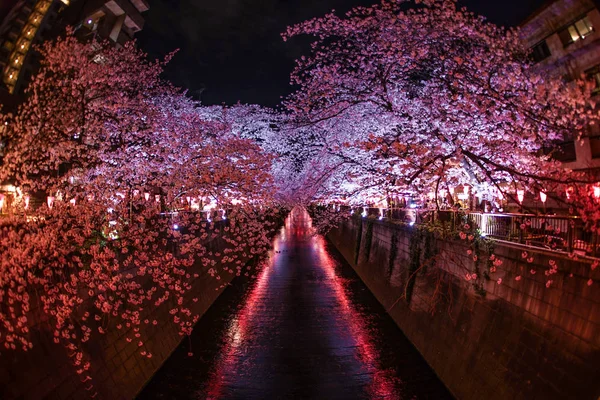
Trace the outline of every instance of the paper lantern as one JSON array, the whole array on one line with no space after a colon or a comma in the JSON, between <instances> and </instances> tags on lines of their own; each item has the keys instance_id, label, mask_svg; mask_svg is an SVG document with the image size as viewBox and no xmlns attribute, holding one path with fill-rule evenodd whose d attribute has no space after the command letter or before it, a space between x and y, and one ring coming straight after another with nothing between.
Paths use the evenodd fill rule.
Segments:
<instances>
[{"instance_id":1,"label":"paper lantern","mask_svg":"<svg viewBox=\"0 0 600 400\"><path fill-rule=\"evenodd\" d=\"M524 198L525 191L521 189L518 190L517 191L517 196L519 203L523 204L522 203L524 199Z\"/></svg>"}]
</instances>

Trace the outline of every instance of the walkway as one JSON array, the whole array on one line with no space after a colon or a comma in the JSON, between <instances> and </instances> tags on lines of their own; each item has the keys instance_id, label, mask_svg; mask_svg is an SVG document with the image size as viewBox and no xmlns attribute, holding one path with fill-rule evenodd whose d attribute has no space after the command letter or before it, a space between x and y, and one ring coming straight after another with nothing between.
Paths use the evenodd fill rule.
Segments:
<instances>
[{"instance_id":1,"label":"walkway","mask_svg":"<svg viewBox=\"0 0 600 400\"><path fill-rule=\"evenodd\" d=\"M304 210L295 209L274 241L274 251L266 267L260 271L258 279L249 285L235 284L225 291L199 322L192 336L193 356L188 356L190 343L184 341L144 390L139 399L445 399L451 396L421 357L350 267L322 237L313 235L310 218Z\"/></svg>"}]
</instances>

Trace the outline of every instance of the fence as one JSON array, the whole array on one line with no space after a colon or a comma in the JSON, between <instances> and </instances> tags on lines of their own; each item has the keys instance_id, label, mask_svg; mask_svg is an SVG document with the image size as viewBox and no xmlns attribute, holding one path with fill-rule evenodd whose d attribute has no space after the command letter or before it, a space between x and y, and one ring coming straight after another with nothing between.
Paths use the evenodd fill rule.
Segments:
<instances>
[{"instance_id":1,"label":"fence","mask_svg":"<svg viewBox=\"0 0 600 400\"><path fill-rule=\"evenodd\" d=\"M479 231L484 236L494 239L514 242L557 251L574 252L581 255L600 256L600 252L597 235L586 230L585 225L580 217L562 216L552 216L528 214L503 214L472 212L465 213L451 210L407 209L364 208L351 209L347 206L333 206L341 212L360 213L363 217L374 216L378 218L405 222L410 225L416 225L438 223L445 225L452 230L462 223L469 223Z\"/></svg>"}]
</instances>

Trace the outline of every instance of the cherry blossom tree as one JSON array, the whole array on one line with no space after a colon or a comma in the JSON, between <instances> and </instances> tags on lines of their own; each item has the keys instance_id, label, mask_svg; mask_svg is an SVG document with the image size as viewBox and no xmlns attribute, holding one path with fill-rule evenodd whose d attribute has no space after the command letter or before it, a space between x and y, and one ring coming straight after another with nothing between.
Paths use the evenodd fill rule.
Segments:
<instances>
[{"instance_id":1,"label":"cherry blossom tree","mask_svg":"<svg viewBox=\"0 0 600 400\"><path fill-rule=\"evenodd\" d=\"M28 98L2 132L6 145L0 170L0 180L12 182L19 190L8 217L0 219L0 344L9 349L28 349L36 344L30 340L31 321L46 321L56 341L75 353L74 362L80 375L90 368L83 343L110 330L125 330L124 340L138 342L141 356L152 357L151 351L145 347L142 326L170 322L155 319L153 309L166 306L181 335L189 335L199 316L191 310L199 295L194 288L200 277L210 273L215 279L215 289L222 288L221 275L251 275L245 262L266 252L278 218L271 172L273 157L252 140L236 131L234 125L207 118L208 111L159 77L165 62L148 62L142 52L130 44L117 48L100 42L80 43L71 34L41 47L42 65L28 90ZM42 200L42 206L34 207L34 198Z\"/></svg>"},{"instance_id":2,"label":"cherry blossom tree","mask_svg":"<svg viewBox=\"0 0 600 400\"><path fill-rule=\"evenodd\" d=\"M325 186L332 195L343 191L349 194L364 188L378 187L381 194L409 189L418 192L444 189L461 184L469 184L480 192L485 190L503 193L506 198L515 199L516 188L523 187L549 192L565 185L589 183L590 179L566 171L544 151L566 137L580 137L597 116L590 106L589 89L583 80L566 86L563 81L539 76L532 67L517 31L500 28L456 6L453 0L431 0L427 1L383 1L379 6L354 8L342 18L333 13L290 27L283 36L285 40L301 35L314 36L311 54L298 59L291 81L300 87L285 103L288 109L296 114L299 124L323 132L320 141L322 150L315 162L321 165L320 174L330 182Z\"/></svg>"}]
</instances>

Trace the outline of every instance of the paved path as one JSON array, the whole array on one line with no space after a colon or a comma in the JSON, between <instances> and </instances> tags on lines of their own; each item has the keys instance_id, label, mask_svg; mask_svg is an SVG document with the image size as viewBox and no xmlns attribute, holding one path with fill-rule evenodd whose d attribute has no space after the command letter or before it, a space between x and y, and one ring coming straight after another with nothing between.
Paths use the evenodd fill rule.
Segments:
<instances>
[{"instance_id":1,"label":"paved path","mask_svg":"<svg viewBox=\"0 0 600 400\"><path fill-rule=\"evenodd\" d=\"M415 349L352 270L322 237L313 235L310 218L303 209L295 209L274 241L274 251L266 267L259 272L257 280L246 284L237 283L225 291L199 322L191 338L194 356L188 357L190 343L184 341L140 395L140 399L440 399L450 398L449 394Z\"/></svg>"}]
</instances>

